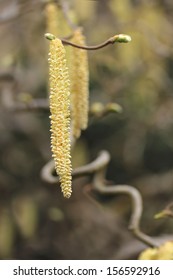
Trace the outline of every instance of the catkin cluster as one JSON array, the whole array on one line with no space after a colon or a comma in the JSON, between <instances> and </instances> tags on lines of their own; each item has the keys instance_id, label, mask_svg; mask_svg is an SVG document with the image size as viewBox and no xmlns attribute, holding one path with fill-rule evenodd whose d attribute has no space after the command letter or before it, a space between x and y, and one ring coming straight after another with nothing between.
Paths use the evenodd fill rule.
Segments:
<instances>
[{"instance_id":1,"label":"catkin cluster","mask_svg":"<svg viewBox=\"0 0 173 280\"><path fill-rule=\"evenodd\" d=\"M50 107L51 117L50 115L51 123L51 147L55 163L55 167L56 171L60 178L61 187L64 197L69 198L71 195L72 190L71 186L72 182L71 173L72 168L71 167L70 144L70 89L69 74L68 72L65 54L65 50L61 40L56 38L50 41L49 63L50 73L49 72L50 80Z\"/></svg>"},{"instance_id":2,"label":"catkin cluster","mask_svg":"<svg viewBox=\"0 0 173 280\"><path fill-rule=\"evenodd\" d=\"M82 49L74 48L72 48L71 51L70 69L71 91L71 99L72 121L72 133L75 138L78 138L80 135L82 130L86 129L88 124L88 105L89 95L88 82L89 78L88 63L87 51ZM73 37L72 42L78 45L85 45L85 38L82 33L82 30L79 28L75 30Z\"/></svg>"},{"instance_id":3,"label":"catkin cluster","mask_svg":"<svg viewBox=\"0 0 173 280\"><path fill-rule=\"evenodd\" d=\"M61 187L64 197L68 198L71 196L72 188L72 177L71 173L72 169L71 165L70 144L70 125L71 125L72 133L75 138L79 137L81 133L81 130L86 129L88 122L88 67L87 52L84 50L72 48L71 59L69 64L70 72L67 67L66 51L60 39L58 39L53 35L47 32L47 37L50 41L49 64L50 89L51 135L51 147L53 156L55 163L55 168L60 179ZM85 41L80 29L77 29L74 34L73 42L80 45L84 45ZM69 123L71 119L72 124Z\"/></svg>"}]
</instances>

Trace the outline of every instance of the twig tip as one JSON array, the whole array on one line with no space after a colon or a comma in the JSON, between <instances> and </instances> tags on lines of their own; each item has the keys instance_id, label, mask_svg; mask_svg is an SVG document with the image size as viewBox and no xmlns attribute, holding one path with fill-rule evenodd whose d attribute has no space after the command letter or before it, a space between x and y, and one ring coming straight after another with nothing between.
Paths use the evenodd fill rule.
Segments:
<instances>
[{"instance_id":1,"label":"twig tip","mask_svg":"<svg viewBox=\"0 0 173 280\"><path fill-rule=\"evenodd\" d=\"M54 40L56 38L55 35L54 35L50 33L45 33L45 35L44 35L46 39L50 40Z\"/></svg>"},{"instance_id":2,"label":"twig tip","mask_svg":"<svg viewBox=\"0 0 173 280\"><path fill-rule=\"evenodd\" d=\"M131 42L132 38L131 40L131 36L124 34L118 34L120 35L116 35L111 38L113 43L116 42L123 43L127 43Z\"/></svg>"}]
</instances>

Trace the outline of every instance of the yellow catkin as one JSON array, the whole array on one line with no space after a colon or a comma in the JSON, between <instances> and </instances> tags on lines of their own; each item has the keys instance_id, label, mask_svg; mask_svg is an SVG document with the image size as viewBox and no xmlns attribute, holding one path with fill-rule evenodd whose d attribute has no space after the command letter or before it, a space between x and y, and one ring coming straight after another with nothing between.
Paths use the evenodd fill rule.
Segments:
<instances>
[{"instance_id":1,"label":"yellow catkin","mask_svg":"<svg viewBox=\"0 0 173 280\"><path fill-rule=\"evenodd\" d=\"M54 34L56 36L61 36L63 37L67 35L71 32L70 28L67 23L62 12L62 10L57 3L54 2L50 2L49 4L48 2L45 8L46 23L46 27L47 31L46 32Z\"/></svg>"},{"instance_id":2,"label":"yellow catkin","mask_svg":"<svg viewBox=\"0 0 173 280\"><path fill-rule=\"evenodd\" d=\"M72 132L74 137L78 138L80 135L82 130L86 129L88 124L88 116L89 90L88 85L89 81L88 60L87 51L85 50L80 49L76 48L72 48L71 51L70 75L71 81L71 100L72 106L71 104L72 114ZM74 35L72 41L73 42L79 45L84 45L85 43L85 39L80 28L76 30L75 29Z\"/></svg>"},{"instance_id":3,"label":"yellow catkin","mask_svg":"<svg viewBox=\"0 0 173 280\"><path fill-rule=\"evenodd\" d=\"M173 241L167 241L159 247L157 248L150 248L145 250L140 254L139 259L140 260L173 260Z\"/></svg>"},{"instance_id":4,"label":"yellow catkin","mask_svg":"<svg viewBox=\"0 0 173 280\"><path fill-rule=\"evenodd\" d=\"M46 25L47 32L49 32L55 35L55 36L59 36L58 35L60 29L59 22L59 13L58 8L56 3L51 2L47 4L45 8L46 21L47 27Z\"/></svg>"},{"instance_id":5,"label":"yellow catkin","mask_svg":"<svg viewBox=\"0 0 173 280\"><path fill-rule=\"evenodd\" d=\"M64 197L69 198L71 195L72 190L71 186L72 182L71 170L72 170L71 166L70 143L70 87L69 76L65 54L65 49L61 41L62 40L56 39L50 41L49 64L50 69L49 73L50 77L50 93L51 131L51 147L55 163L55 167L56 171L59 176L62 190Z\"/></svg>"}]
</instances>

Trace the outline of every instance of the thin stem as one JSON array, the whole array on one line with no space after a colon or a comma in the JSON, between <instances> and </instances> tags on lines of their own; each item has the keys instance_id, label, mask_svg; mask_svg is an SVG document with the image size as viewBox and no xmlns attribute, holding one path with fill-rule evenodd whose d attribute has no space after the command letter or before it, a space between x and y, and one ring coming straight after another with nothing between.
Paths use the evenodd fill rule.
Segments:
<instances>
[{"instance_id":1,"label":"thin stem","mask_svg":"<svg viewBox=\"0 0 173 280\"><path fill-rule=\"evenodd\" d=\"M69 41L65 39L61 39L61 40L63 43L63 44L72 46L80 49L89 50L97 50L102 48L110 44L111 44L115 43L113 42L109 39L102 43L98 45L94 46L85 46L87 45L83 46L79 45Z\"/></svg>"},{"instance_id":2,"label":"thin stem","mask_svg":"<svg viewBox=\"0 0 173 280\"><path fill-rule=\"evenodd\" d=\"M173 206L173 202L172 202L166 206L166 208L162 210L162 211L155 215L155 217L156 219L168 217L173 218L173 209L172 211Z\"/></svg>"},{"instance_id":3,"label":"thin stem","mask_svg":"<svg viewBox=\"0 0 173 280\"><path fill-rule=\"evenodd\" d=\"M80 49L89 50L97 50L102 48L110 44L119 43L127 43L131 41L131 37L128 35L122 34L118 34L120 35L116 35L110 38L104 42L100 44L93 46L88 46L84 45L82 46L74 43L70 41L63 38L61 38L61 40L63 44L72 46ZM53 34L49 33L46 33L45 36L48 40L54 40L56 38Z\"/></svg>"}]
</instances>

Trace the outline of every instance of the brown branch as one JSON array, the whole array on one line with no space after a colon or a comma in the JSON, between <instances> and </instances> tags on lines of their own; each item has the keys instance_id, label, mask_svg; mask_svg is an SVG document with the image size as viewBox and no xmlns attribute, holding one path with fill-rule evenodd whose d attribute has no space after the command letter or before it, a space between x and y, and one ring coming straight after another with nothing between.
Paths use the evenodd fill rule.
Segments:
<instances>
[{"instance_id":1,"label":"brown branch","mask_svg":"<svg viewBox=\"0 0 173 280\"><path fill-rule=\"evenodd\" d=\"M63 38L61 38L61 40L63 44L72 46L78 48L86 50L97 50L103 48L108 45L113 44L118 42L119 43L127 43L131 41L131 37L128 35L123 34L119 34L112 37L100 44L93 46L79 45L72 42ZM54 40L56 38L53 34L49 33L46 33L45 36L46 39L50 40Z\"/></svg>"},{"instance_id":2,"label":"brown branch","mask_svg":"<svg viewBox=\"0 0 173 280\"><path fill-rule=\"evenodd\" d=\"M109 39L102 43L95 46L85 46L87 45L83 46L79 45L65 39L61 39L62 43L65 45L69 45L80 49L89 50L97 50L102 48L110 44L114 44L114 41L109 38Z\"/></svg>"}]
</instances>

